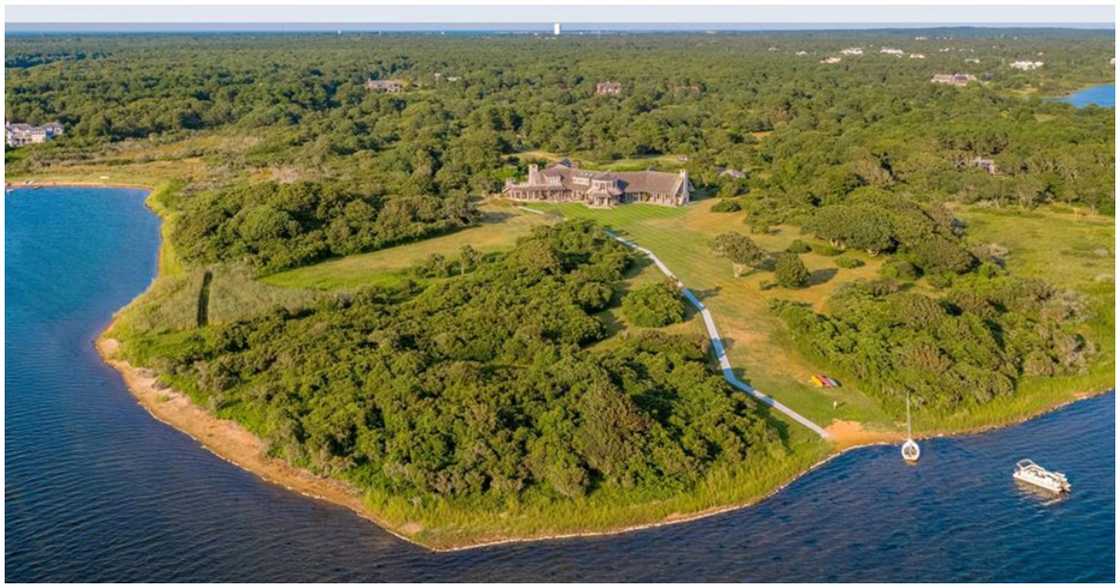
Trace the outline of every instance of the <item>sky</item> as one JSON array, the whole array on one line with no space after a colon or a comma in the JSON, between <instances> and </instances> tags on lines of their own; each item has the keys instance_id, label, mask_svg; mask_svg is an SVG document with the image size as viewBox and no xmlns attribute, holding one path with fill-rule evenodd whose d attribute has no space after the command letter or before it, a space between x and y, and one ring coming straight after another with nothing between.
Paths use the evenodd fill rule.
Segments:
<instances>
[{"instance_id":1,"label":"sky","mask_svg":"<svg viewBox=\"0 0 1120 588\"><path fill-rule=\"evenodd\" d=\"M882 4L858 6L800 4L779 6L751 5L672 6L668 5L553 5L364 5L285 6L277 5L65 5L58 3L15 4L7 3L5 20L9 31L46 30L366 30L440 29L457 30L486 29L539 29L544 23L561 22L571 29L588 28L604 24L630 24L630 28L683 29L709 28L728 29L805 29L980 25L987 26L1063 26L1112 28L1116 9L1110 5L1065 6L964 4L932 6Z\"/></svg>"}]
</instances>

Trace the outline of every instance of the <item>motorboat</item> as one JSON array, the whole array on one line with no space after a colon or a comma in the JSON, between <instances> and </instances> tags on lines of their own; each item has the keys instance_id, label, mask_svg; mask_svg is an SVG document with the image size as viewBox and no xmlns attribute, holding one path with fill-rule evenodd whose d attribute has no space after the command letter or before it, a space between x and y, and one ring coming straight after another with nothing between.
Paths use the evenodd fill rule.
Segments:
<instances>
[{"instance_id":1,"label":"motorboat","mask_svg":"<svg viewBox=\"0 0 1120 588\"><path fill-rule=\"evenodd\" d=\"M1062 493L1069 492L1071 488L1069 481L1064 474L1057 472L1051 472L1029 459L1023 459L1017 462L1013 478L1022 482L1036 486L1054 493Z\"/></svg>"}]
</instances>

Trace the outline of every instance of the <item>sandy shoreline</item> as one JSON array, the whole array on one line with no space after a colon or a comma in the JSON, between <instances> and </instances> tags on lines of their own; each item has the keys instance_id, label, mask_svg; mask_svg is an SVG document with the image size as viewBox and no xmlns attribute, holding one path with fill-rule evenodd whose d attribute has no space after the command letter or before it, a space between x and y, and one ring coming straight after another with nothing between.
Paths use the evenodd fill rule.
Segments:
<instances>
[{"instance_id":1,"label":"sandy shoreline","mask_svg":"<svg viewBox=\"0 0 1120 588\"><path fill-rule=\"evenodd\" d=\"M601 537L690 522L756 505L777 494L797 480L849 451L869 446L902 442L903 433L894 431L866 431L855 421L835 421L826 428L830 435L833 451L811 466L797 473L765 494L739 503L713 507L686 515L670 515L661 521L592 531L507 537L446 545L428 545L409 536L424 530L418 523L405 523L399 528L390 525L367 506L358 490L345 482L316 475L265 455L265 443L238 423L218 418L194 403L184 393L157 385L157 375L150 370L136 367L117 357L119 342L105 335L113 329L111 323L96 341L95 346L103 361L118 371L131 394L157 420L187 434L216 456L267 481L303 495L344 507L402 540L435 552L451 552L507 544L576 538ZM1015 425L1059 409L1073 402L1108 392L1108 390L1078 394L1072 399L1025 416L1012 422L989 425L948 433L934 432L914 437L921 438L969 435ZM149 185L69 181L36 180L30 185L8 183L8 187L61 186L109 187L152 190Z\"/></svg>"},{"instance_id":2,"label":"sandy shoreline","mask_svg":"<svg viewBox=\"0 0 1120 588\"><path fill-rule=\"evenodd\" d=\"M120 373L126 386L139 403L156 419L190 436L215 455L267 481L284 487L299 494L345 507L405 541L416 542L392 529L366 508L358 491L344 482L318 476L266 455L264 442L238 423L216 417L197 405L181 392L158 385L156 375L142 368L137 368L116 357L119 344L115 339L102 336L94 344L102 359Z\"/></svg>"},{"instance_id":3,"label":"sandy shoreline","mask_svg":"<svg viewBox=\"0 0 1120 588\"><path fill-rule=\"evenodd\" d=\"M715 507L683 516L671 516L659 521L604 530L506 538L445 546L427 545L408 536L405 529L393 528L366 506L357 490L345 482L317 476L264 454L264 442L237 423L216 417L194 403L185 395L170 388L159 389L155 374L117 358L118 341L103 336L95 343L101 358L120 373L127 387L140 404L156 419L190 436L215 455L265 480L306 496L345 507L402 540L436 552L451 552L507 544L563 539L607 536L689 522L753 506L775 495L797 480L849 451L869 446L896 443L902 439L902 433L863 431L856 423L834 422L828 430L837 433L833 452L764 495L743 503ZM939 437L975 434L1024 422L1083 399L1108 392L1102 391L1083 395L1006 425L995 425L951 434L935 434L922 437Z\"/></svg>"},{"instance_id":4,"label":"sandy shoreline","mask_svg":"<svg viewBox=\"0 0 1120 588\"><path fill-rule=\"evenodd\" d=\"M67 181L45 180L34 179L34 180L17 181L6 181L5 186L5 190L14 189L30 189L38 187L60 187L64 186L81 187L93 187L150 190L154 189L151 185L134 183L109 182L89 181ZM23 183L29 181L32 183Z\"/></svg>"}]
</instances>

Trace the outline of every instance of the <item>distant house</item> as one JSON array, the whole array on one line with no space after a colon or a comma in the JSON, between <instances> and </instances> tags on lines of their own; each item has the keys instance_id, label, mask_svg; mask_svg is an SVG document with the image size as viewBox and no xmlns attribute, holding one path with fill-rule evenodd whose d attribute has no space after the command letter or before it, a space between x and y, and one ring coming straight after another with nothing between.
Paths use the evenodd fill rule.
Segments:
<instances>
[{"instance_id":1,"label":"distant house","mask_svg":"<svg viewBox=\"0 0 1120 588\"><path fill-rule=\"evenodd\" d=\"M1041 61L1028 61L1022 60L1020 61L1016 61L1009 64L1011 68L1018 69L1024 71L1030 71L1042 67L1045 63Z\"/></svg>"},{"instance_id":2,"label":"distant house","mask_svg":"<svg viewBox=\"0 0 1120 588\"><path fill-rule=\"evenodd\" d=\"M924 59L927 57L923 54L919 53L911 53L909 56L910 59Z\"/></svg>"},{"instance_id":3,"label":"distant house","mask_svg":"<svg viewBox=\"0 0 1120 588\"><path fill-rule=\"evenodd\" d=\"M930 83L951 85L959 87L967 86L969 83L977 80L976 76L969 74L955 73L953 74L936 74L931 78Z\"/></svg>"},{"instance_id":4,"label":"distant house","mask_svg":"<svg viewBox=\"0 0 1120 588\"><path fill-rule=\"evenodd\" d=\"M609 208L621 203L639 202L669 206L683 206L689 202L692 188L686 171L682 170L678 173L669 173L652 171L630 172L599 172L575 168L565 160L542 171L535 165L530 165L526 182L516 183L512 180L507 180L502 195L513 200L536 202L579 202L594 208Z\"/></svg>"},{"instance_id":5,"label":"distant house","mask_svg":"<svg viewBox=\"0 0 1120 588\"><path fill-rule=\"evenodd\" d=\"M840 54L847 55L853 55L858 56L863 55L863 49L858 47L848 48L842 50Z\"/></svg>"},{"instance_id":6,"label":"distant house","mask_svg":"<svg viewBox=\"0 0 1120 588\"><path fill-rule=\"evenodd\" d=\"M746 177L746 173L734 168L726 168L719 173L719 177L730 177L736 179L742 179Z\"/></svg>"},{"instance_id":7,"label":"distant house","mask_svg":"<svg viewBox=\"0 0 1120 588\"><path fill-rule=\"evenodd\" d=\"M821 60L819 63L826 64L834 64L839 63L843 60L839 57L829 57Z\"/></svg>"},{"instance_id":8,"label":"distant house","mask_svg":"<svg viewBox=\"0 0 1120 588\"><path fill-rule=\"evenodd\" d=\"M373 91L391 93L399 93L403 91L405 83L401 80L371 80L366 81L366 90Z\"/></svg>"},{"instance_id":9,"label":"distant house","mask_svg":"<svg viewBox=\"0 0 1120 588\"><path fill-rule=\"evenodd\" d=\"M880 53L885 54L895 55L900 57L905 53L902 49L883 47L880 49Z\"/></svg>"},{"instance_id":10,"label":"distant house","mask_svg":"<svg viewBox=\"0 0 1120 588\"><path fill-rule=\"evenodd\" d=\"M965 63L979 64L980 63L980 59L976 58L967 58L963 61L965 61Z\"/></svg>"},{"instance_id":11,"label":"distant house","mask_svg":"<svg viewBox=\"0 0 1120 588\"><path fill-rule=\"evenodd\" d=\"M800 56L802 56L807 55L807 51L801 50L800 50L796 52L795 55Z\"/></svg>"},{"instance_id":12,"label":"distant house","mask_svg":"<svg viewBox=\"0 0 1120 588\"><path fill-rule=\"evenodd\" d=\"M614 81L604 81L596 84L595 94L600 96L605 95L619 95L622 91L622 87L621 83Z\"/></svg>"},{"instance_id":13,"label":"distant house","mask_svg":"<svg viewBox=\"0 0 1120 588\"><path fill-rule=\"evenodd\" d=\"M980 157L976 157L968 161L968 165L982 169L991 175L995 175L998 173L998 169L994 160Z\"/></svg>"},{"instance_id":14,"label":"distant house","mask_svg":"<svg viewBox=\"0 0 1120 588\"><path fill-rule=\"evenodd\" d=\"M29 144L43 143L64 133L64 127L58 122L53 122L40 126L35 126L23 123L5 123L7 146L16 147Z\"/></svg>"}]
</instances>

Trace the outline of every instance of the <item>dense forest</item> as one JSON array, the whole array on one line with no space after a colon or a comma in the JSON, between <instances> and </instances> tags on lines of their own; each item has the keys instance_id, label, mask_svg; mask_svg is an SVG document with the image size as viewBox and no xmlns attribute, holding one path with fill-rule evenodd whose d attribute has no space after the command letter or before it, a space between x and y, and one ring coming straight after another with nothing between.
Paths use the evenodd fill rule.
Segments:
<instances>
[{"instance_id":1,"label":"dense forest","mask_svg":"<svg viewBox=\"0 0 1120 588\"><path fill-rule=\"evenodd\" d=\"M1112 111L1076 108L1038 98L1112 78L1113 38L1103 32L940 29L932 31L761 34L566 36L302 35L8 36L5 101L10 121L61 120L68 136L20 162L29 168L89 155L90 146L128 139L168 141L202 131L220 130L254 139L253 146L230 161L212 162L235 171L272 167L293 169L295 174L357 184L369 191L392 196L485 194L524 169L528 159L511 155L537 150L598 161L666 155L680 156L696 183L720 187L725 195L750 190L759 215L780 220L790 211L840 201L860 185L913 193L919 199L1035 203L1051 200L1082 203L1107 212L1112 207ZM933 73L973 72L982 81L961 89L929 83ZM391 77L408 83L399 95L366 91L365 80ZM608 79L622 82L621 96L594 96L594 83ZM974 157L993 158L1001 173L992 177L966 164ZM831 65L819 61L853 45L866 51ZM1043 68L1027 72L1009 68L1009 62L1028 58L1044 60ZM880 47L899 48L924 59L878 53ZM743 171L746 178L718 177L725 166Z\"/></svg>"},{"instance_id":2,"label":"dense forest","mask_svg":"<svg viewBox=\"0 0 1120 588\"><path fill-rule=\"evenodd\" d=\"M758 407L708 369L706 339L649 332L608 350L589 351L585 345L606 338L604 326L593 314L610 305L632 254L588 221L539 228L508 256L484 258L465 271L425 288L383 289L373 287L293 313L280 309L252 319L173 335L174 346L158 336L139 348L158 349L146 360L215 411L238 414L270 443L272 453L323 474L344 475L365 487L418 496L514 498L526 493L557 497L578 497L604 485L643 490L688 490L714 466L739 464L752 450L774 451L775 433L757 413ZM681 307L681 301L658 286L635 293Z\"/></svg>"},{"instance_id":3,"label":"dense forest","mask_svg":"<svg viewBox=\"0 0 1120 588\"><path fill-rule=\"evenodd\" d=\"M811 285L802 254L834 255L839 269L885 259L878 277L840 286L820 307L782 300L771 307L800 353L848 378L895 415L910 392L923 412L945 414L1014 394L1023 378L1079 373L1098 351L1077 330L1092 314L1085 300L1065 287L1009 273L998 253L971 243L954 207L1060 207L1114 214L1114 110L1072 107L1051 97L1114 77L1112 31L940 29L904 31L553 36L535 35L16 35L6 38L6 108L10 121L66 124L63 138L6 152L8 175L45 176L68 166L102 169L157 162L168 180L190 165L205 170L161 197L173 251L191 272L250 268L253 277L459 231L480 221L477 204L532 164L568 157L591 168L688 170L699 199L713 197L726 225L711 234L711 250L735 275L774 271L774 290L791 296ZM152 324L127 334L124 352L217 413L244 423L269 442L271 453L323 474L344 476L364 488L415 497L573 498L607 487L645 491L688 491L721 467L740 464L754 452L784 452L776 426L712 370L706 340L657 330L688 316L674 285L658 283L624 292L622 281L633 255L586 221L539 227L509 252L482 254L467 245L457 259L436 255L410 267L404 284L303 297L284 308L261 304L237 319L187 327ZM753 241L779 225L798 227L801 238L784 251L766 251ZM615 311L642 330L610 338L602 313ZM973 73L979 80L962 88L932 83L934 73ZM365 88L367 79L402 79L404 91L386 94ZM620 81L620 96L597 96L595 83ZM1037 70L1019 71L1008 64L1021 58L1045 61ZM824 63L847 47L863 47L864 54ZM182 299L190 298L191 277L178 276Z\"/></svg>"}]
</instances>

